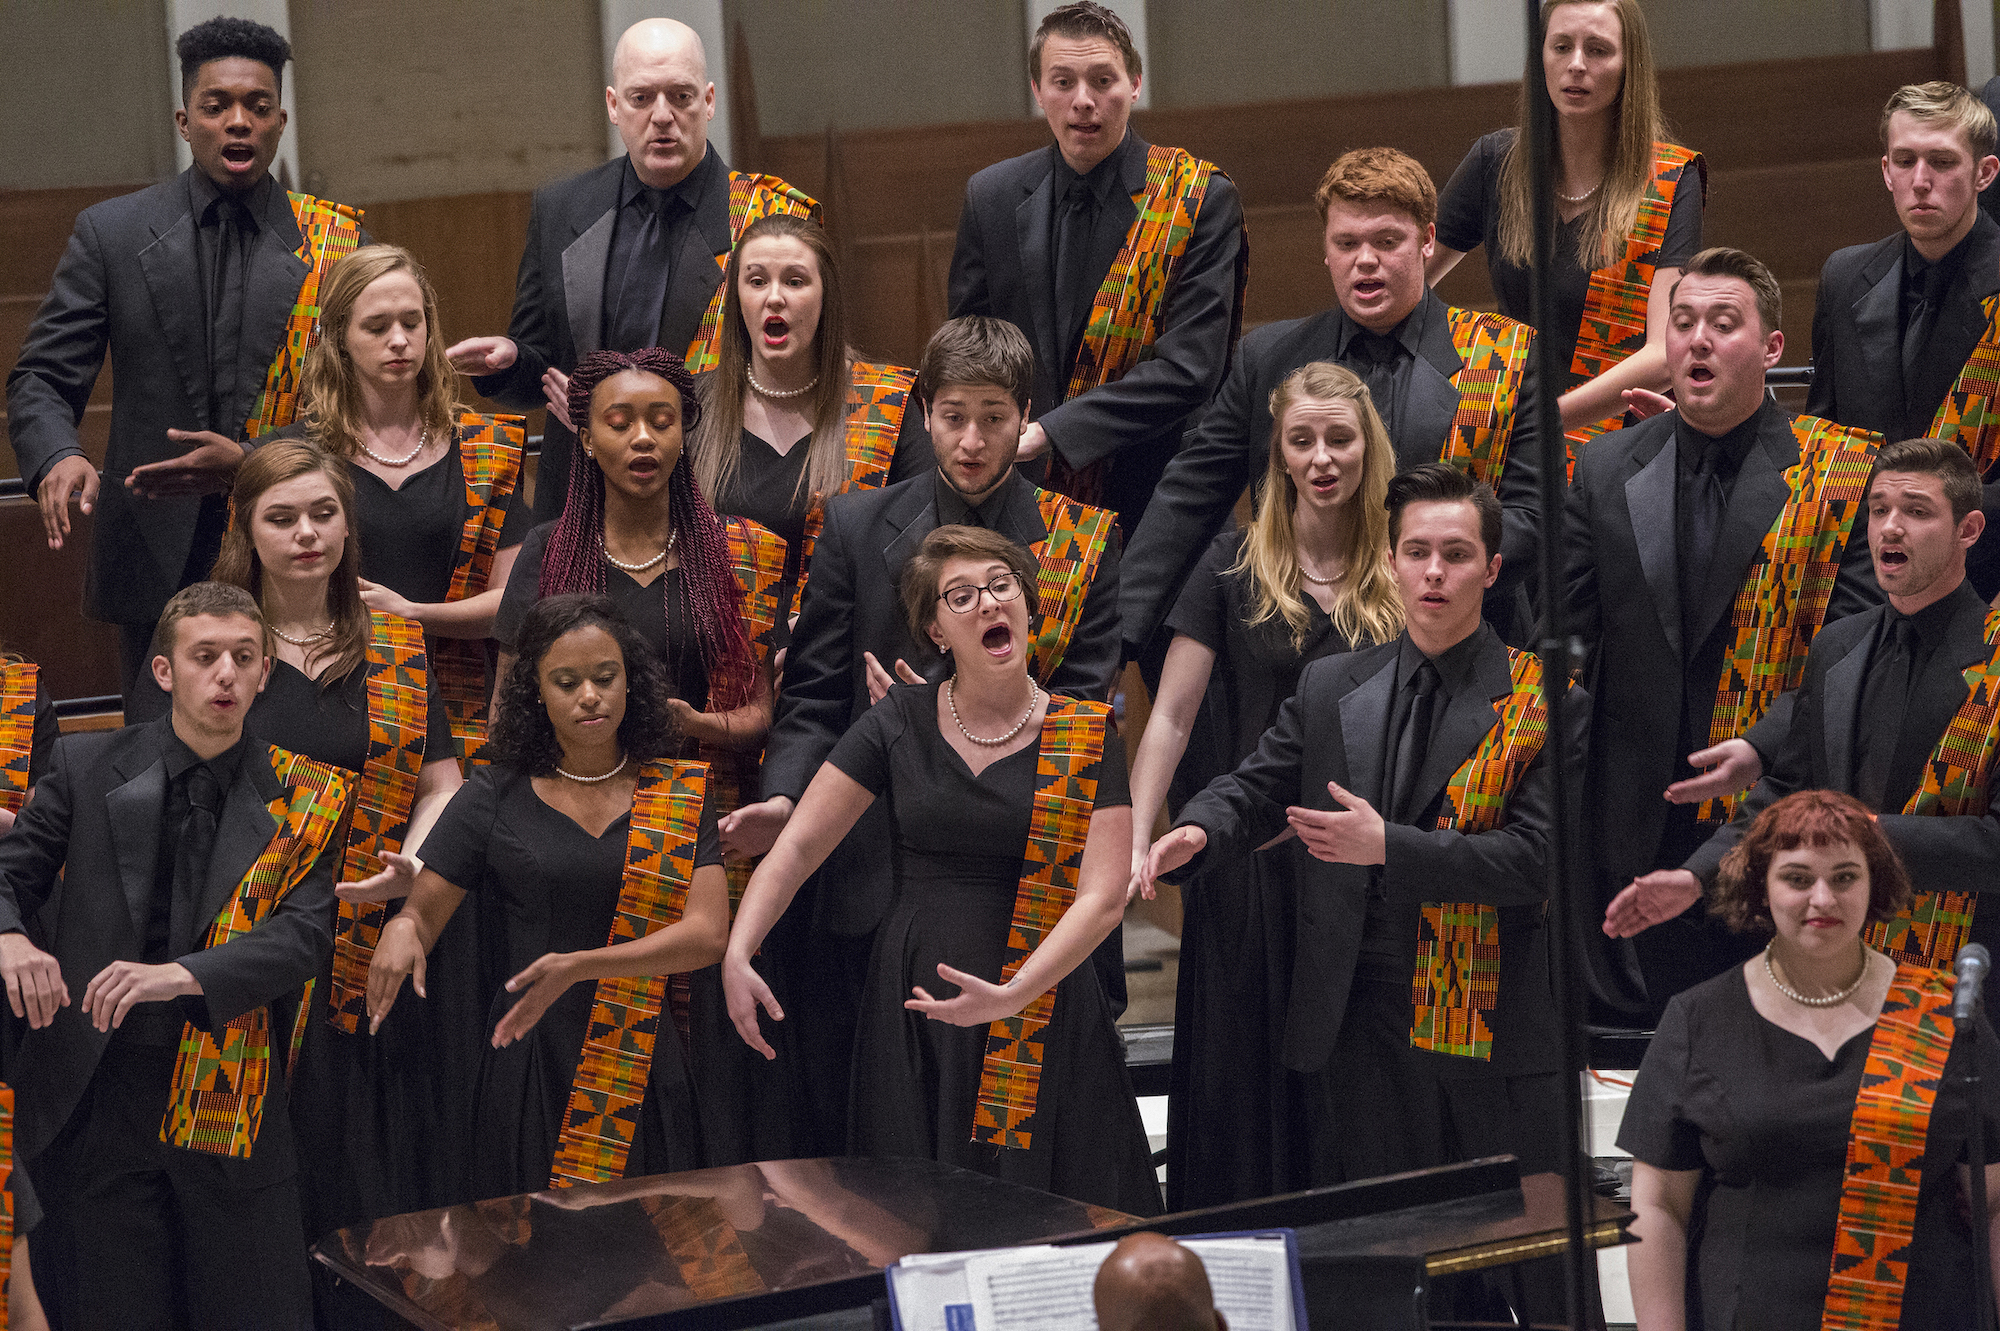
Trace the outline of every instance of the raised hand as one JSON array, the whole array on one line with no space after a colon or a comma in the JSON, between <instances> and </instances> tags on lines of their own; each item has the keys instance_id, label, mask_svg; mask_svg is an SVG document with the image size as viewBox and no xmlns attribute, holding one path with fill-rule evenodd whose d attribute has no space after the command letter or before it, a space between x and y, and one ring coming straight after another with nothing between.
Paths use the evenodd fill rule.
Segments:
<instances>
[{"instance_id":1,"label":"raised hand","mask_svg":"<svg viewBox=\"0 0 2000 1331\"><path fill-rule=\"evenodd\" d=\"M50 549L61 549L70 532L69 503L77 498L81 513L88 515L93 512L100 490L100 475L87 458L80 455L73 455L62 459L52 466L39 485L37 496Z\"/></svg>"},{"instance_id":2,"label":"raised hand","mask_svg":"<svg viewBox=\"0 0 2000 1331\"><path fill-rule=\"evenodd\" d=\"M913 997L904 1002L905 1009L922 1013L928 1018L963 1027L983 1025L1014 1014L1027 1004L1019 990L1007 985L995 984L941 963L936 968L941 979L960 988L960 993L951 999L936 1000L922 986L912 987Z\"/></svg>"},{"instance_id":3,"label":"raised hand","mask_svg":"<svg viewBox=\"0 0 2000 1331\"><path fill-rule=\"evenodd\" d=\"M546 953L506 982L505 989L511 993L527 991L497 1023L492 1038L493 1048L504 1048L528 1034L555 1001L576 981L572 954Z\"/></svg>"},{"instance_id":4,"label":"raised hand","mask_svg":"<svg viewBox=\"0 0 2000 1331\"><path fill-rule=\"evenodd\" d=\"M395 1004L404 978L408 976L418 997L425 998L426 951L414 921L407 916L399 914L384 925L370 964L367 988L367 1006L370 1018L370 1035L376 1032Z\"/></svg>"},{"instance_id":5,"label":"raised hand","mask_svg":"<svg viewBox=\"0 0 2000 1331\"><path fill-rule=\"evenodd\" d=\"M151 500L228 492L247 451L241 444L217 432L169 429L166 433L169 441L190 445L180 456L134 468L125 481L126 488L139 498Z\"/></svg>"},{"instance_id":6,"label":"raised hand","mask_svg":"<svg viewBox=\"0 0 2000 1331\"><path fill-rule=\"evenodd\" d=\"M383 857L383 870L369 878L337 885L334 891L341 900L357 903L373 903L408 897L421 866L410 854L393 852Z\"/></svg>"},{"instance_id":7,"label":"raised hand","mask_svg":"<svg viewBox=\"0 0 2000 1331\"><path fill-rule=\"evenodd\" d=\"M99 1032L107 1032L118 1028L134 1005L144 1002L160 1002L201 992L200 987L186 967L177 962L153 965L121 960L112 962L90 981L82 1001L82 1010Z\"/></svg>"},{"instance_id":8,"label":"raised hand","mask_svg":"<svg viewBox=\"0 0 2000 1331\"><path fill-rule=\"evenodd\" d=\"M1631 937L1653 926L1678 917L1702 898L1702 884L1692 872L1682 869L1655 870L1637 878L1614 898L1607 908L1602 928L1608 936L1616 938Z\"/></svg>"},{"instance_id":9,"label":"raised hand","mask_svg":"<svg viewBox=\"0 0 2000 1331\"><path fill-rule=\"evenodd\" d=\"M1288 821L1310 854L1325 862L1360 865L1382 864L1385 859L1384 820L1370 803L1330 781L1327 790L1343 808L1339 810L1317 810L1294 806L1287 809Z\"/></svg>"},{"instance_id":10,"label":"raised hand","mask_svg":"<svg viewBox=\"0 0 2000 1331\"><path fill-rule=\"evenodd\" d=\"M57 959L36 947L22 932L0 933L0 978L4 978L8 1000L14 1015L27 1018L31 1027L39 1029L51 1023L58 1009L69 1005L70 999Z\"/></svg>"},{"instance_id":11,"label":"raised hand","mask_svg":"<svg viewBox=\"0 0 2000 1331\"><path fill-rule=\"evenodd\" d=\"M1761 758L1754 747L1743 738L1734 738L1688 755L1689 765L1701 770L1698 775L1669 785L1664 797L1671 803L1686 804L1734 795L1749 790L1762 776Z\"/></svg>"},{"instance_id":12,"label":"raised hand","mask_svg":"<svg viewBox=\"0 0 2000 1331\"><path fill-rule=\"evenodd\" d=\"M512 339L502 336L484 336L465 339L449 347L445 353L454 370L470 375L484 375L498 372L512 366L518 358L518 348Z\"/></svg>"},{"instance_id":13,"label":"raised hand","mask_svg":"<svg viewBox=\"0 0 2000 1331\"><path fill-rule=\"evenodd\" d=\"M774 1021L783 1021L784 1015L772 992L747 958L731 953L722 961L722 975L727 1009L733 1025L746 1044L769 1060L776 1060L777 1053L762 1037L757 1010L761 1008Z\"/></svg>"},{"instance_id":14,"label":"raised hand","mask_svg":"<svg viewBox=\"0 0 2000 1331\"><path fill-rule=\"evenodd\" d=\"M794 809L793 801L787 797L777 796L747 805L718 819L718 830L725 855L734 858L751 859L768 853L788 822Z\"/></svg>"}]
</instances>

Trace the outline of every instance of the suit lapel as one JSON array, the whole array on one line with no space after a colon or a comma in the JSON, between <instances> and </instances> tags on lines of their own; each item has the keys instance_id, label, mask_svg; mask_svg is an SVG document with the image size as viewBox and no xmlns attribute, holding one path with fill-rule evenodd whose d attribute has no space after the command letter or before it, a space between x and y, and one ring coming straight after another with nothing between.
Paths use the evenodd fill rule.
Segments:
<instances>
[{"instance_id":1,"label":"suit lapel","mask_svg":"<svg viewBox=\"0 0 2000 1331\"><path fill-rule=\"evenodd\" d=\"M165 764L157 742L132 755L116 769L126 780L106 794L106 803L121 886L135 934L142 944L147 930L159 854L167 784Z\"/></svg>"},{"instance_id":2,"label":"suit lapel","mask_svg":"<svg viewBox=\"0 0 2000 1331\"><path fill-rule=\"evenodd\" d=\"M725 273L715 261L717 255L728 255L733 245L730 221L730 183L727 169L721 169L710 179L696 213L682 232L681 245L670 261L669 289L663 306L659 345L677 355L683 354L700 329L701 322Z\"/></svg>"},{"instance_id":3,"label":"suit lapel","mask_svg":"<svg viewBox=\"0 0 2000 1331\"><path fill-rule=\"evenodd\" d=\"M138 258L161 330L201 429L215 428L217 423L208 419L209 399L206 331L202 324L206 303L200 284L200 264L196 246L195 224L184 172L180 189L162 192L171 205L160 209L150 221L155 239L140 252Z\"/></svg>"},{"instance_id":4,"label":"suit lapel","mask_svg":"<svg viewBox=\"0 0 2000 1331\"><path fill-rule=\"evenodd\" d=\"M1846 791L1854 790L1853 742L1875 623L1879 623L1883 610L1869 611L1870 630L1860 635L1853 649L1825 672L1822 700L1823 738L1827 760L1826 783L1830 788Z\"/></svg>"},{"instance_id":5,"label":"suit lapel","mask_svg":"<svg viewBox=\"0 0 2000 1331\"><path fill-rule=\"evenodd\" d=\"M1983 336L1989 323L1982 303L2000 289L2000 227L1980 209L1957 275L1946 294L1930 344L1932 350L1953 347L1973 348ZM1954 379L1963 361L1951 367Z\"/></svg>"},{"instance_id":6,"label":"suit lapel","mask_svg":"<svg viewBox=\"0 0 2000 1331\"><path fill-rule=\"evenodd\" d=\"M1396 687L1397 652L1389 650L1379 668L1342 697L1339 704L1339 718L1346 751L1347 788L1380 810L1386 798L1383 791L1383 750ZM1302 792L1302 798L1317 807L1315 792Z\"/></svg>"},{"instance_id":7,"label":"suit lapel","mask_svg":"<svg viewBox=\"0 0 2000 1331\"><path fill-rule=\"evenodd\" d=\"M1464 364L1452 341L1443 303L1429 293L1415 314L1424 321L1406 399L1400 406L1401 420L1385 420L1403 468L1439 460L1459 406L1459 392L1450 379Z\"/></svg>"},{"instance_id":8,"label":"suit lapel","mask_svg":"<svg viewBox=\"0 0 2000 1331\"><path fill-rule=\"evenodd\" d=\"M1754 553L1781 513L1790 494L1785 472L1799 461L1799 446L1784 412L1767 406L1755 445L1751 447L1731 491L1696 613L1694 643L1705 642L1717 623L1728 612L1742 586Z\"/></svg>"},{"instance_id":9,"label":"suit lapel","mask_svg":"<svg viewBox=\"0 0 2000 1331\"><path fill-rule=\"evenodd\" d=\"M312 265L296 254L304 240L286 192L274 182L250 252L245 277L245 308L241 334L236 398L226 406L227 417L211 427L233 436L247 421L253 402L262 390L267 371L284 338L289 318Z\"/></svg>"},{"instance_id":10,"label":"suit lapel","mask_svg":"<svg viewBox=\"0 0 2000 1331\"><path fill-rule=\"evenodd\" d=\"M1506 649L1498 637L1481 626L1482 640L1472 685L1459 691L1450 701L1442 717L1435 723L1411 807L1425 809L1498 721L1494 699L1503 699L1513 690Z\"/></svg>"},{"instance_id":11,"label":"suit lapel","mask_svg":"<svg viewBox=\"0 0 2000 1331\"><path fill-rule=\"evenodd\" d=\"M267 747L253 742L247 747L237 776L226 795L210 863L191 924L195 937L175 940L177 945L198 951L209 924L217 917L279 828L265 805L287 789L271 769Z\"/></svg>"},{"instance_id":12,"label":"suit lapel","mask_svg":"<svg viewBox=\"0 0 2000 1331\"><path fill-rule=\"evenodd\" d=\"M1903 237L1893 237L1865 269L1860 279L1868 285L1850 307L1856 331L1859 369L1863 379L1854 396L1856 401L1895 404L1890 419L1900 421L1905 415L1899 330Z\"/></svg>"},{"instance_id":13,"label":"suit lapel","mask_svg":"<svg viewBox=\"0 0 2000 1331\"><path fill-rule=\"evenodd\" d=\"M603 294L613 234L619 209L614 198L612 204L573 240L562 252L564 294L571 334L579 359L602 348Z\"/></svg>"},{"instance_id":14,"label":"suit lapel","mask_svg":"<svg viewBox=\"0 0 2000 1331\"><path fill-rule=\"evenodd\" d=\"M1682 642L1676 555L1675 505L1677 450L1673 429L1669 427L1659 451L1624 483L1627 511L1645 580L1668 643L1678 658L1687 655Z\"/></svg>"},{"instance_id":15,"label":"suit lapel","mask_svg":"<svg viewBox=\"0 0 2000 1331\"><path fill-rule=\"evenodd\" d=\"M1050 349L1057 345L1053 299L1051 216L1054 148L1049 148L1039 175L1033 182L1024 182L1026 196L1015 210L1015 226L1019 244L1023 290L1032 314L1035 327L1031 330L1035 346ZM1061 374L1060 367L1046 366L1043 370L1052 376Z\"/></svg>"}]
</instances>

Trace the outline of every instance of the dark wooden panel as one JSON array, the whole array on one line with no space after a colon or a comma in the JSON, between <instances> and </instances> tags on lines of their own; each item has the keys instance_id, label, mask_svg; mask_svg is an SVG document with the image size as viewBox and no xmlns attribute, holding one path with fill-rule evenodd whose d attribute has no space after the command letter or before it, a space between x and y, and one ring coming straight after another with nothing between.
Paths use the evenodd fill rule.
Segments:
<instances>
[{"instance_id":1,"label":"dark wooden panel","mask_svg":"<svg viewBox=\"0 0 2000 1331\"><path fill-rule=\"evenodd\" d=\"M37 505L25 499L0 500L0 567L7 571L0 579L0 642L41 664L49 693L58 699L118 693L116 630L84 619L80 611L91 520L73 514L72 535L61 552L48 550Z\"/></svg>"},{"instance_id":2,"label":"dark wooden panel","mask_svg":"<svg viewBox=\"0 0 2000 1331\"><path fill-rule=\"evenodd\" d=\"M0 295L38 294L47 290L51 274L74 227L75 215L94 203L145 187L142 183L129 185L37 190L0 190L0 235L6 236L6 243L0 246Z\"/></svg>"}]
</instances>

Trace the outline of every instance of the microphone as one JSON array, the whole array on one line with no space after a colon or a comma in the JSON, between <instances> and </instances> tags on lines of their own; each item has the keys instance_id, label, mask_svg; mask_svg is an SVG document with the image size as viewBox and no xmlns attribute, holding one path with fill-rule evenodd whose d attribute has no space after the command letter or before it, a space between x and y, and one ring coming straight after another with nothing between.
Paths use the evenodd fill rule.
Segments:
<instances>
[{"instance_id":1,"label":"microphone","mask_svg":"<svg viewBox=\"0 0 2000 1331\"><path fill-rule=\"evenodd\" d=\"M1971 943L1961 947L1956 956L1954 970L1957 978L1952 1001L1950 1015L1954 1022L1970 1022L1976 1012L1984 979L1991 970L1991 957L1987 948L1981 944Z\"/></svg>"}]
</instances>

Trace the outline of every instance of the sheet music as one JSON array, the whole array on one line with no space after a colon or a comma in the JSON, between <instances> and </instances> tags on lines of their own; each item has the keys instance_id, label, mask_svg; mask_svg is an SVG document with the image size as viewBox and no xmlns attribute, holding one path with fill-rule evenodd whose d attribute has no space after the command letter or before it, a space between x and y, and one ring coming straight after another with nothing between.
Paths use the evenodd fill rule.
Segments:
<instances>
[{"instance_id":1,"label":"sheet music","mask_svg":"<svg viewBox=\"0 0 2000 1331\"><path fill-rule=\"evenodd\" d=\"M1115 1244L1103 1243L1071 1247L1004 1250L974 1256L965 1264L977 1331L1096 1331L1092 1292L1097 1271Z\"/></svg>"},{"instance_id":2,"label":"sheet music","mask_svg":"<svg viewBox=\"0 0 2000 1331\"><path fill-rule=\"evenodd\" d=\"M1291 1274L1287 1250L1282 1240L1260 1238L1192 1239L1184 1244L1202 1258L1218 1308L1223 1312L1232 1331L1289 1331L1294 1325Z\"/></svg>"}]
</instances>

